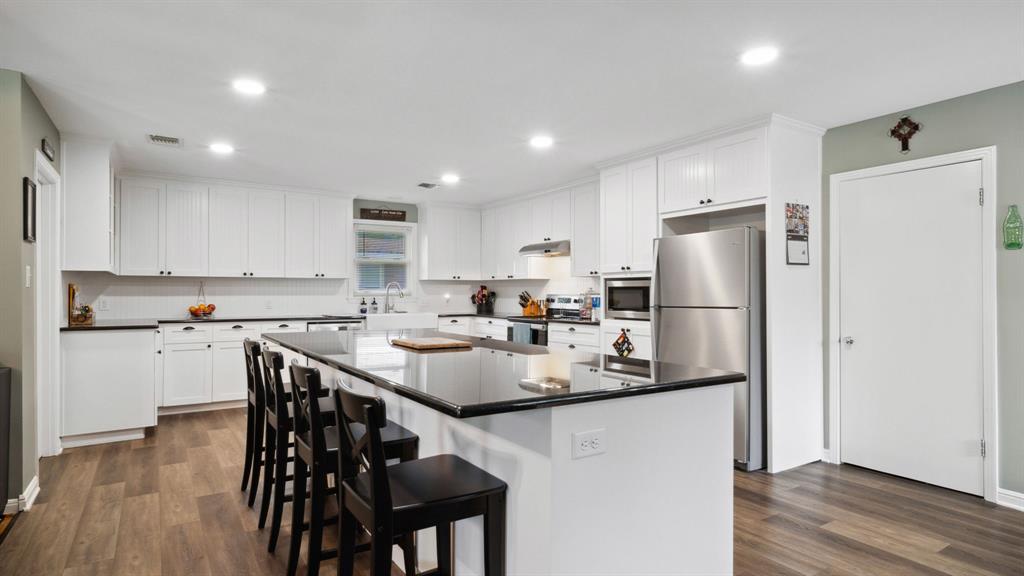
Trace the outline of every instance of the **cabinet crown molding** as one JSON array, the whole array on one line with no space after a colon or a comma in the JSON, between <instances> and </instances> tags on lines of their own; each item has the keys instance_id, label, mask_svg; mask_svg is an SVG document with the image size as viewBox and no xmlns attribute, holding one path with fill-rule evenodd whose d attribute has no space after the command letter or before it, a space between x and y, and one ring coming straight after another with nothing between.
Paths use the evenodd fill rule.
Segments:
<instances>
[{"instance_id":1,"label":"cabinet crown molding","mask_svg":"<svg viewBox=\"0 0 1024 576\"><path fill-rule=\"evenodd\" d=\"M307 188L283 185L266 184L234 180L199 177L187 175L135 170L124 170L118 172L116 176L119 179L150 179L184 183L202 184L209 186L218 186L242 188L257 190L269 190L285 192L324 195L341 199L354 199L357 195L345 192L313 188Z\"/></svg>"}]
</instances>

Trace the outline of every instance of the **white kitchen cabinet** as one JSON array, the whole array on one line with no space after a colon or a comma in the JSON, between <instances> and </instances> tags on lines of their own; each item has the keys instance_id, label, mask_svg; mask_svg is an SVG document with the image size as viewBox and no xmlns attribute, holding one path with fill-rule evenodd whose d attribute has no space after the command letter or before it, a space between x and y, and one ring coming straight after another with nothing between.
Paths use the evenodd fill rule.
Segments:
<instances>
[{"instance_id":1,"label":"white kitchen cabinet","mask_svg":"<svg viewBox=\"0 0 1024 576\"><path fill-rule=\"evenodd\" d=\"M767 196L769 185L767 177L767 128L764 127L712 140L708 145L708 160L710 164L709 198L708 202L716 205L753 199Z\"/></svg>"},{"instance_id":2,"label":"white kitchen cabinet","mask_svg":"<svg viewBox=\"0 0 1024 576\"><path fill-rule=\"evenodd\" d=\"M480 264L481 268L480 275L481 280L492 280L498 278L498 240L497 209L487 209L482 212L481 220Z\"/></svg>"},{"instance_id":3,"label":"white kitchen cabinet","mask_svg":"<svg viewBox=\"0 0 1024 576\"><path fill-rule=\"evenodd\" d=\"M659 224L657 206L657 158L650 158L603 170L600 178L601 198L600 267L602 273L648 273L652 270L653 258L653 240L658 234Z\"/></svg>"},{"instance_id":4,"label":"white kitchen cabinet","mask_svg":"<svg viewBox=\"0 0 1024 576\"><path fill-rule=\"evenodd\" d=\"M239 277L248 275L249 269L250 241L249 229L250 225L250 191L238 188L216 187L209 191L209 276Z\"/></svg>"},{"instance_id":5,"label":"white kitchen cabinet","mask_svg":"<svg viewBox=\"0 0 1024 576\"><path fill-rule=\"evenodd\" d=\"M315 278L317 273L317 199L315 195L298 193L288 193L286 197L285 258L285 276L291 278Z\"/></svg>"},{"instance_id":6,"label":"white kitchen cabinet","mask_svg":"<svg viewBox=\"0 0 1024 576\"><path fill-rule=\"evenodd\" d=\"M510 214L513 225L513 263L511 276L515 279L522 279L529 278L529 256L519 254L520 249L531 243L532 229L530 225L531 212L529 203L523 202L512 205Z\"/></svg>"},{"instance_id":7,"label":"white kitchen cabinet","mask_svg":"<svg viewBox=\"0 0 1024 576\"><path fill-rule=\"evenodd\" d=\"M478 280L481 275L481 215L478 210L437 206L421 206L419 228L420 276L421 280Z\"/></svg>"},{"instance_id":8,"label":"white kitchen cabinet","mask_svg":"<svg viewBox=\"0 0 1024 576\"><path fill-rule=\"evenodd\" d=\"M600 325L590 325L552 322L548 326L548 346L588 352L597 352L600 348Z\"/></svg>"},{"instance_id":9,"label":"white kitchen cabinet","mask_svg":"<svg viewBox=\"0 0 1024 576\"><path fill-rule=\"evenodd\" d=\"M157 357L153 330L85 330L61 332L62 357L62 433L63 437L143 428L156 425L155 364Z\"/></svg>"},{"instance_id":10,"label":"white kitchen cabinet","mask_svg":"<svg viewBox=\"0 0 1024 576\"><path fill-rule=\"evenodd\" d=\"M660 212L670 212L701 207L705 205L708 198L707 173L707 144L699 144L661 155L658 159L659 178L658 180Z\"/></svg>"},{"instance_id":11,"label":"white kitchen cabinet","mask_svg":"<svg viewBox=\"0 0 1024 576\"><path fill-rule=\"evenodd\" d=\"M572 190L571 201L571 244L570 253L572 276L596 276L600 275L599 246L600 238L599 234L600 220L599 210L600 204L600 198L596 183L590 183L576 187Z\"/></svg>"},{"instance_id":12,"label":"white kitchen cabinet","mask_svg":"<svg viewBox=\"0 0 1024 576\"><path fill-rule=\"evenodd\" d=\"M120 181L120 220L119 247L120 259L119 274L124 275L133 275L154 276L164 272L162 211L161 206L165 187L162 182L150 180L125 178Z\"/></svg>"},{"instance_id":13,"label":"white kitchen cabinet","mask_svg":"<svg viewBox=\"0 0 1024 576\"><path fill-rule=\"evenodd\" d=\"M570 372L570 389L573 393L598 390L601 386L601 377L599 368L583 363L572 364Z\"/></svg>"},{"instance_id":14,"label":"white kitchen cabinet","mask_svg":"<svg viewBox=\"0 0 1024 576\"><path fill-rule=\"evenodd\" d=\"M162 406L173 406L208 403L211 399L212 363L212 342L207 342L165 344L163 350L163 395Z\"/></svg>"},{"instance_id":15,"label":"white kitchen cabinet","mask_svg":"<svg viewBox=\"0 0 1024 576\"><path fill-rule=\"evenodd\" d=\"M62 269L80 271L112 271L115 267L113 246L114 240L114 182L111 158L112 145L110 141L96 140L65 135L61 140L62 218L63 229L62 242Z\"/></svg>"},{"instance_id":16,"label":"white kitchen cabinet","mask_svg":"<svg viewBox=\"0 0 1024 576\"><path fill-rule=\"evenodd\" d=\"M320 278L347 278L350 274L350 262L352 257L350 247L352 232L352 199L321 196L318 200L317 240L318 244L318 272Z\"/></svg>"},{"instance_id":17,"label":"white kitchen cabinet","mask_svg":"<svg viewBox=\"0 0 1024 576\"><path fill-rule=\"evenodd\" d=\"M208 187L189 183L167 182L165 190L163 206L164 212L162 220L164 225L163 242L165 257L165 267L167 275L192 276L206 276L208 272L208 235L209 231L208 208Z\"/></svg>"},{"instance_id":18,"label":"white kitchen cabinet","mask_svg":"<svg viewBox=\"0 0 1024 576\"><path fill-rule=\"evenodd\" d=\"M482 338L502 340L508 340L508 331L509 325L508 321L499 318L475 317L472 321L472 326L471 335Z\"/></svg>"},{"instance_id":19,"label":"white kitchen cabinet","mask_svg":"<svg viewBox=\"0 0 1024 576\"><path fill-rule=\"evenodd\" d=\"M600 347L603 354L618 356L612 345L624 329L634 347L634 351L630 354L631 358L650 360L652 356L652 343L650 323L639 321L613 321L607 320L601 323Z\"/></svg>"},{"instance_id":20,"label":"white kitchen cabinet","mask_svg":"<svg viewBox=\"0 0 1024 576\"><path fill-rule=\"evenodd\" d=\"M472 331L473 316L466 316L462 317L438 317L438 331L470 336Z\"/></svg>"},{"instance_id":21,"label":"white kitchen cabinet","mask_svg":"<svg viewBox=\"0 0 1024 576\"><path fill-rule=\"evenodd\" d=\"M530 235L528 239L530 244L551 241L569 240L570 234L571 190L560 190L527 200L530 207Z\"/></svg>"},{"instance_id":22,"label":"white kitchen cabinet","mask_svg":"<svg viewBox=\"0 0 1024 576\"><path fill-rule=\"evenodd\" d=\"M497 278L502 279L510 279L514 277L515 269L515 263L518 257L518 248L515 241L515 224L513 206L507 205L496 209L497 222L496 261Z\"/></svg>"},{"instance_id":23,"label":"white kitchen cabinet","mask_svg":"<svg viewBox=\"0 0 1024 576\"><path fill-rule=\"evenodd\" d=\"M243 400L247 398L247 385L246 364L242 341L227 341L225 342L214 342L210 358L211 364L211 393L208 401L214 402L236 400Z\"/></svg>"},{"instance_id":24,"label":"white kitchen cabinet","mask_svg":"<svg viewBox=\"0 0 1024 576\"><path fill-rule=\"evenodd\" d=\"M248 213L248 264L246 272L253 277L285 277L285 216L286 212L285 193L278 191L251 190L249 194Z\"/></svg>"}]
</instances>

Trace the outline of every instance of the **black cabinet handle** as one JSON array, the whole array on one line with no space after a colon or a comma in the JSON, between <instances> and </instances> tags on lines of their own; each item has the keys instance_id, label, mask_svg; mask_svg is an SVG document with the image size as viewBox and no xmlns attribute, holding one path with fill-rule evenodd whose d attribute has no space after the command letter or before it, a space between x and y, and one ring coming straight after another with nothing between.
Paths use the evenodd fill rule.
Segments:
<instances>
[{"instance_id":1,"label":"black cabinet handle","mask_svg":"<svg viewBox=\"0 0 1024 576\"><path fill-rule=\"evenodd\" d=\"M700 205L704 205L705 204L705 200L700 200L699 203Z\"/></svg>"},{"instance_id":2,"label":"black cabinet handle","mask_svg":"<svg viewBox=\"0 0 1024 576\"><path fill-rule=\"evenodd\" d=\"M172 273L172 271L168 270L167 273L169 275L173 274Z\"/></svg>"},{"instance_id":3,"label":"black cabinet handle","mask_svg":"<svg viewBox=\"0 0 1024 576\"><path fill-rule=\"evenodd\" d=\"M570 327L569 326L568 331L573 332L577 331L576 330L574 327Z\"/></svg>"},{"instance_id":4,"label":"black cabinet handle","mask_svg":"<svg viewBox=\"0 0 1024 576\"><path fill-rule=\"evenodd\" d=\"M282 328L284 328L291 327L287 324L281 324L277 327Z\"/></svg>"},{"instance_id":5,"label":"black cabinet handle","mask_svg":"<svg viewBox=\"0 0 1024 576\"><path fill-rule=\"evenodd\" d=\"M570 349L574 349L577 347L573 344L569 344L568 347Z\"/></svg>"},{"instance_id":6,"label":"black cabinet handle","mask_svg":"<svg viewBox=\"0 0 1024 576\"><path fill-rule=\"evenodd\" d=\"M241 329L244 327L241 325L234 325L233 324L232 329Z\"/></svg>"},{"instance_id":7,"label":"black cabinet handle","mask_svg":"<svg viewBox=\"0 0 1024 576\"><path fill-rule=\"evenodd\" d=\"M493 321L492 320L488 320L487 323L489 324L493 324Z\"/></svg>"},{"instance_id":8,"label":"black cabinet handle","mask_svg":"<svg viewBox=\"0 0 1024 576\"><path fill-rule=\"evenodd\" d=\"M187 326L183 328L183 331L190 331L195 330L195 327L191 326Z\"/></svg>"},{"instance_id":9,"label":"black cabinet handle","mask_svg":"<svg viewBox=\"0 0 1024 576\"><path fill-rule=\"evenodd\" d=\"M450 323L458 323L458 320L457 319L454 319L450 320Z\"/></svg>"},{"instance_id":10,"label":"black cabinet handle","mask_svg":"<svg viewBox=\"0 0 1024 576\"><path fill-rule=\"evenodd\" d=\"M491 339L494 337L490 335L486 335L485 338L486 339Z\"/></svg>"},{"instance_id":11,"label":"black cabinet handle","mask_svg":"<svg viewBox=\"0 0 1024 576\"><path fill-rule=\"evenodd\" d=\"M159 274L162 275L165 273L165 272L161 270L160 272L159 270Z\"/></svg>"},{"instance_id":12,"label":"black cabinet handle","mask_svg":"<svg viewBox=\"0 0 1024 576\"><path fill-rule=\"evenodd\" d=\"M211 344L207 344L207 348L211 348L212 346Z\"/></svg>"},{"instance_id":13,"label":"black cabinet handle","mask_svg":"<svg viewBox=\"0 0 1024 576\"><path fill-rule=\"evenodd\" d=\"M620 270L625 270L625 266L620 266Z\"/></svg>"},{"instance_id":14,"label":"black cabinet handle","mask_svg":"<svg viewBox=\"0 0 1024 576\"><path fill-rule=\"evenodd\" d=\"M631 270L631 266L627 266L626 268L627 270Z\"/></svg>"},{"instance_id":15,"label":"black cabinet handle","mask_svg":"<svg viewBox=\"0 0 1024 576\"><path fill-rule=\"evenodd\" d=\"M162 354L162 350L157 350L157 354Z\"/></svg>"},{"instance_id":16,"label":"black cabinet handle","mask_svg":"<svg viewBox=\"0 0 1024 576\"><path fill-rule=\"evenodd\" d=\"M706 204L708 204L712 203L712 199L708 198L706 202L708 203Z\"/></svg>"}]
</instances>

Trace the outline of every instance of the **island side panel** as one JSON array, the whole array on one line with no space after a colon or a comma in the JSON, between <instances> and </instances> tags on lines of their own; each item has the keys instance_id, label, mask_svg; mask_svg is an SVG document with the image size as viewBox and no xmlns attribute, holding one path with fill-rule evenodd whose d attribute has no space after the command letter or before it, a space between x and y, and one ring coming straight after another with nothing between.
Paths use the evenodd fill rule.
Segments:
<instances>
[{"instance_id":1,"label":"island side panel","mask_svg":"<svg viewBox=\"0 0 1024 576\"><path fill-rule=\"evenodd\" d=\"M552 408L552 575L731 574L733 551L733 478L732 441L733 385L722 385ZM572 460L572 434L604 428L605 453Z\"/></svg>"},{"instance_id":2,"label":"island side panel","mask_svg":"<svg viewBox=\"0 0 1024 576\"><path fill-rule=\"evenodd\" d=\"M420 436L419 455L423 457L445 453L455 454L499 477L508 484L507 515L507 574L536 575L550 574L551 544L551 409L540 409L464 419L457 419L313 360L309 363L321 371L323 380L333 386L340 377L357 392L376 395L385 400L388 418ZM480 517L458 522L456 526L456 573L460 576L483 575L483 525ZM419 557L423 564L422 569L436 564L435 537L432 530L419 532ZM406 382L411 384L416 374L406 374ZM395 559L401 565L400 551L396 548Z\"/></svg>"}]
</instances>

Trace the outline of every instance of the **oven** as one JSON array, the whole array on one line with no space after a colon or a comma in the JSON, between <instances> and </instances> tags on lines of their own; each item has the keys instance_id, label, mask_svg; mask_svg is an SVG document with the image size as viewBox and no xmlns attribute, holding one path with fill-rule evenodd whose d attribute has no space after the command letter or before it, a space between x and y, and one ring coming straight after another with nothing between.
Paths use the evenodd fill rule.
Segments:
<instances>
[{"instance_id":1,"label":"oven","mask_svg":"<svg viewBox=\"0 0 1024 576\"><path fill-rule=\"evenodd\" d=\"M607 279L605 286L605 296L604 300L605 312L605 318L610 319L641 320L650 320L651 292L651 283L650 278L630 278L628 279Z\"/></svg>"}]
</instances>

